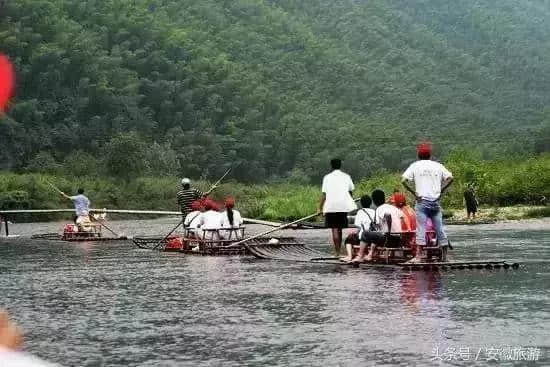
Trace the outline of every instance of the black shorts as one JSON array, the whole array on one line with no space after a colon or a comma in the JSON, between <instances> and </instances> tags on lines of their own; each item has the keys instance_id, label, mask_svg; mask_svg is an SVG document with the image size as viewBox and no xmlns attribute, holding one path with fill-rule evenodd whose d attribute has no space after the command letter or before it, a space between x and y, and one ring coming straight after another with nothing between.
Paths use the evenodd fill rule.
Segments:
<instances>
[{"instance_id":1,"label":"black shorts","mask_svg":"<svg viewBox=\"0 0 550 367\"><path fill-rule=\"evenodd\" d=\"M361 241L370 244L381 245L385 245L385 247L399 247L401 242L400 236L391 236L393 235L387 236L383 232L368 231L364 231L361 237Z\"/></svg>"},{"instance_id":2,"label":"black shorts","mask_svg":"<svg viewBox=\"0 0 550 367\"><path fill-rule=\"evenodd\" d=\"M346 238L344 243L346 244L350 244L353 246L359 245L360 243L360 241L358 233L350 233Z\"/></svg>"},{"instance_id":3,"label":"black shorts","mask_svg":"<svg viewBox=\"0 0 550 367\"><path fill-rule=\"evenodd\" d=\"M348 226L348 222L347 213L345 212L332 212L330 213L325 213L325 227L330 228L347 228Z\"/></svg>"}]
</instances>

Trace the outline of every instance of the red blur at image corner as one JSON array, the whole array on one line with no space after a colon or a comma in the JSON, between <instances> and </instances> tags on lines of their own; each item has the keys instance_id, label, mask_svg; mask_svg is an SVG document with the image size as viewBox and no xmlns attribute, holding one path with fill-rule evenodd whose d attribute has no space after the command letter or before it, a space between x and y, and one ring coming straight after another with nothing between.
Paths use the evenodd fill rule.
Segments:
<instances>
[{"instance_id":1,"label":"red blur at image corner","mask_svg":"<svg viewBox=\"0 0 550 367\"><path fill-rule=\"evenodd\" d=\"M1 53L0 54L0 115L7 109L8 103L12 97L14 92L15 82L15 73L14 68L8 57Z\"/></svg>"}]
</instances>

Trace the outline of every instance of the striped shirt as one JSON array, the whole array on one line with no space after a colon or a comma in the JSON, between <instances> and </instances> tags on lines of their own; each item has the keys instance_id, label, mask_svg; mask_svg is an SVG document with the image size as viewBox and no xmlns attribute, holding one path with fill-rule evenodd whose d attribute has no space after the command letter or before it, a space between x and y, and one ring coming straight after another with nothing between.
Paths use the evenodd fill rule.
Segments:
<instances>
[{"instance_id":1,"label":"striped shirt","mask_svg":"<svg viewBox=\"0 0 550 367\"><path fill-rule=\"evenodd\" d=\"M185 189L187 190L182 190L177 193L177 200L181 211L184 217L192 211L191 207L191 203L196 200L201 199L204 193L198 190L194 189Z\"/></svg>"}]
</instances>

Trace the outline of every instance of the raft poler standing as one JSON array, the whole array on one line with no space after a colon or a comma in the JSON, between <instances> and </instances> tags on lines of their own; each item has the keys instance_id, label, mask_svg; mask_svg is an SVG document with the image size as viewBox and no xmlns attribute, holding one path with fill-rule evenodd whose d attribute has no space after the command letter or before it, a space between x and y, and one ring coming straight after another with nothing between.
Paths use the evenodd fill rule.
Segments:
<instances>
[{"instance_id":1,"label":"raft poler standing","mask_svg":"<svg viewBox=\"0 0 550 367\"><path fill-rule=\"evenodd\" d=\"M182 190L177 193L177 198L178 204L182 213L184 219L192 210L191 205L193 201L199 200L206 196L210 194L212 190L216 188L214 185L208 192L204 193L197 189L191 188L191 180L188 178L183 178L181 182L182 186Z\"/></svg>"},{"instance_id":2,"label":"raft poler standing","mask_svg":"<svg viewBox=\"0 0 550 367\"><path fill-rule=\"evenodd\" d=\"M442 260L446 262L446 254L450 244L448 240L443 226L442 213L440 202L441 196L453 181L452 173L441 164L432 160L431 161L432 147L430 143L421 143L417 148L418 161L411 164L403 174L402 178L402 182L406 189L414 195L417 201L416 204L417 230L416 240L418 246L415 257L410 262L423 262L426 256L424 249L426 245L426 227L428 219L431 219L435 228L439 244L442 248ZM415 191L408 185L414 181Z\"/></svg>"},{"instance_id":3,"label":"raft poler standing","mask_svg":"<svg viewBox=\"0 0 550 367\"><path fill-rule=\"evenodd\" d=\"M76 196L70 196L61 191L59 191L61 195L70 200L73 201L75 208L75 213L76 215L75 222L81 231L84 225L90 223L89 212L89 208L90 202L88 198L84 194L84 188L79 188Z\"/></svg>"},{"instance_id":4,"label":"raft poler standing","mask_svg":"<svg viewBox=\"0 0 550 367\"><path fill-rule=\"evenodd\" d=\"M319 207L319 213L323 213L325 217L325 226L331 229L335 256L340 256L340 252L342 240L342 229L348 227L348 212L355 210L357 206L351 195L354 189L354 185L350 176L340 170L342 163L340 159L332 159L330 163L331 164L332 172L324 176L322 184L322 192Z\"/></svg>"}]
</instances>

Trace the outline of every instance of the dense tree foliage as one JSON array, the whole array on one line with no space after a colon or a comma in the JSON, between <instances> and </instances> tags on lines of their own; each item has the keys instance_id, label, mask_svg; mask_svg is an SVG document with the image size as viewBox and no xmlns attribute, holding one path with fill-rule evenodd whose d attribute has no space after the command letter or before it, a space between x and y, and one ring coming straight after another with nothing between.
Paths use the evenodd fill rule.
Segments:
<instances>
[{"instance_id":1,"label":"dense tree foliage","mask_svg":"<svg viewBox=\"0 0 550 367\"><path fill-rule=\"evenodd\" d=\"M276 177L289 177L296 181L319 180L332 156L341 156L353 177L363 177L381 169L402 169L414 155L414 143L426 137L435 141L442 155L454 146L474 146L485 155L548 149L544 139L537 142L531 137L545 124L544 108L550 101L547 78L550 73L550 29L546 25L550 10L544 3L521 0L466 0L458 2L430 0L200 0L0 0L0 49L14 60L18 73L18 93L8 116L0 120L0 168L23 171L74 170L78 176L98 168L127 179L140 173L216 177L231 164L238 180L259 182ZM130 156L113 159L114 148L129 149L128 139L135 144Z\"/></svg>"}]
</instances>

